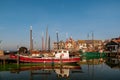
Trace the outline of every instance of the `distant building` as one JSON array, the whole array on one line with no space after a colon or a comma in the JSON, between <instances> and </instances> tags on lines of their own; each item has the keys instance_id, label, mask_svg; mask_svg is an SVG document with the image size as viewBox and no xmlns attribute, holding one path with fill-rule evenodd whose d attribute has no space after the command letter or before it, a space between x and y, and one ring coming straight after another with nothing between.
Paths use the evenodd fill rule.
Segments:
<instances>
[{"instance_id":1,"label":"distant building","mask_svg":"<svg viewBox=\"0 0 120 80\"><path fill-rule=\"evenodd\" d=\"M78 40L77 42L78 44L78 48L82 50L89 51L94 50L92 49L96 50L99 50L103 48L103 44L102 40Z\"/></svg>"},{"instance_id":2,"label":"distant building","mask_svg":"<svg viewBox=\"0 0 120 80\"><path fill-rule=\"evenodd\" d=\"M65 44L65 48L71 51L72 50L74 50L76 46L76 43L72 38L71 36L70 38L66 40Z\"/></svg>"},{"instance_id":3,"label":"distant building","mask_svg":"<svg viewBox=\"0 0 120 80\"><path fill-rule=\"evenodd\" d=\"M55 50L60 49L64 49L65 47L65 42L63 41L58 42L60 43L55 42L53 43L54 49Z\"/></svg>"},{"instance_id":4,"label":"distant building","mask_svg":"<svg viewBox=\"0 0 120 80\"><path fill-rule=\"evenodd\" d=\"M59 44L59 49L65 49L65 42L64 41L60 41Z\"/></svg>"},{"instance_id":5,"label":"distant building","mask_svg":"<svg viewBox=\"0 0 120 80\"><path fill-rule=\"evenodd\" d=\"M86 51L87 47L87 42L86 44L85 40L78 40L77 43L77 47L78 45L77 50L81 50L79 49L84 50Z\"/></svg>"},{"instance_id":6,"label":"distant building","mask_svg":"<svg viewBox=\"0 0 120 80\"><path fill-rule=\"evenodd\" d=\"M68 38L65 42L63 41L58 42L60 43L54 42L53 46L54 44L54 50L58 49L59 46L59 49L68 49L70 51L77 51L81 50L85 51L89 51L94 49L95 50L99 50L103 48L103 44L102 40L79 40L75 41L72 37Z\"/></svg>"},{"instance_id":7,"label":"distant building","mask_svg":"<svg viewBox=\"0 0 120 80\"><path fill-rule=\"evenodd\" d=\"M59 43L55 42L53 44L53 49L56 50L58 49L58 44Z\"/></svg>"}]
</instances>

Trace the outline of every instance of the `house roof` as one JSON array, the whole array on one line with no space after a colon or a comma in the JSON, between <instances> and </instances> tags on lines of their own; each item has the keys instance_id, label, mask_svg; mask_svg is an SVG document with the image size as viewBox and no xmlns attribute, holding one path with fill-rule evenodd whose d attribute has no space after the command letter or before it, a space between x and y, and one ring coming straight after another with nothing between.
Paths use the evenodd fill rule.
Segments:
<instances>
[{"instance_id":1,"label":"house roof","mask_svg":"<svg viewBox=\"0 0 120 80\"><path fill-rule=\"evenodd\" d=\"M76 41L79 43L83 43L92 44L93 42L96 43L100 43L101 42L102 44L102 40L80 40Z\"/></svg>"},{"instance_id":2,"label":"house roof","mask_svg":"<svg viewBox=\"0 0 120 80\"><path fill-rule=\"evenodd\" d=\"M116 43L120 43L120 39L116 40L111 40Z\"/></svg>"},{"instance_id":3,"label":"house roof","mask_svg":"<svg viewBox=\"0 0 120 80\"><path fill-rule=\"evenodd\" d=\"M105 45L116 45L120 44L120 40L113 40L109 42Z\"/></svg>"},{"instance_id":4,"label":"house roof","mask_svg":"<svg viewBox=\"0 0 120 80\"><path fill-rule=\"evenodd\" d=\"M81 43L85 43L85 40L79 40L76 42Z\"/></svg>"}]
</instances>

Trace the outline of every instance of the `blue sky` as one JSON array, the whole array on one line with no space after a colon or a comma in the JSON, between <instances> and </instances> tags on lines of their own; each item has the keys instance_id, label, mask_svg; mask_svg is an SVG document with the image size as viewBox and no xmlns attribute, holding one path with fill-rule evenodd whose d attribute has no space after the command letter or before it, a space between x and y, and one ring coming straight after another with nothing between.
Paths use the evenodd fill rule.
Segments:
<instances>
[{"instance_id":1,"label":"blue sky","mask_svg":"<svg viewBox=\"0 0 120 80\"><path fill-rule=\"evenodd\" d=\"M94 38L103 40L108 39L115 37L119 37L120 35L120 0L0 0L0 40L2 40L2 42L0 45L1 48L6 49L16 49L18 44L20 46L25 46L29 47L29 30L31 25L33 27L33 31L34 47L39 48L41 47L41 36L43 31L45 36L45 32L47 25L48 27L49 34L51 37L51 42L57 41L56 40L56 29L59 33L59 37L61 41L66 39L66 32L68 37L72 36L72 38L76 40L81 39L87 39L87 34L91 35L92 32L94 32Z\"/></svg>"}]
</instances>

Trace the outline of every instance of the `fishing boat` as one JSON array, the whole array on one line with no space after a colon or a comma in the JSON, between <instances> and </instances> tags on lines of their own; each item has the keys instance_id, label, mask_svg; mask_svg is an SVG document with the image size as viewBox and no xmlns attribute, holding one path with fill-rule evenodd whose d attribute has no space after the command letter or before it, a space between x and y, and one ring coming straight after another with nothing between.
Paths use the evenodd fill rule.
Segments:
<instances>
[{"instance_id":1,"label":"fishing boat","mask_svg":"<svg viewBox=\"0 0 120 80\"><path fill-rule=\"evenodd\" d=\"M69 56L69 51L67 50L58 50L54 52L53 55L54 56L45 56L35 55L37 56L29 55L20 55L22 54L16 55L18 54L14 55L16 54L12 54L11 53L10 58L13 59L17 60L19 57L19 61L22 62L36 63L72 63L79 62L80 61L80 57L78 56Z\"/></svg>"},{"instance_id":2,"label":"fishing boat","mask_svg":"<svg viewBox=\"0 0 120 80\"><path fill-rule=\"evenodd\" d=\"M99 57L97 58L102 57L106 57L106 53L104 52L100 53L102 52L83 52L81 56L90 57Z\"/></svg>"},{"instance_id":3,"label":"fishing boat","mask_svg":"<svg viewBox=\"0 0 120 80\"><path fill-rule=\"evenodd\" d=\"M70 56L70 54L68 50L64 49L60 49L59 46L60 45L56 45L58 46L58 49L52 53L53 55L53 56L42 55L41 57L41 53L37 52L32 53L31 51L33 50L33 46L32 31L32 25L30 28L30 53L32 54L26 55L20 54L20 53L16 55L15 54L11 54L10 57L12 59L18 60L18 61L22 62L37 63L68 63L79 62L80 61L80 57L79 56L75 57L77 56ZM47 40L48 31L46 29L46 42ZM49 39L49 48L48 48L50 52L50 37ZM57 35L57 43L59 43L58 36L58 32ZM26 50L24 51L22 51L22 53L26 52ZM44 46L47 47L47 45L46 45ZM51 54L51 53L47 53L50 54ZM47 44L47 42L45 43ZM45 50L47 49L45 48Z\"/></svg>"}]
</instances>

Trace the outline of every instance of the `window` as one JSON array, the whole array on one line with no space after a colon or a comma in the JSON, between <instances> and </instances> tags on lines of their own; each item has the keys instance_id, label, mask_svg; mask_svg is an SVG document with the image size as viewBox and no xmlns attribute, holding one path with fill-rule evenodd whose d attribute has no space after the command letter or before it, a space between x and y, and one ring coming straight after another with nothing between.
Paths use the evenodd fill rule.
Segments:
<instances>
[{"instance_id":1,"label":"window","mask_svg":"<svg viewBox=\"0 0 120 80\"><path fill-rule=\"evenodd\" d=\"M66 53L66 51L63 52Z\"/></svg>"},{"instance_id":2,"label":"window","mask_svg":"<svg viewBox=\"0 0 120 80\"><path fill-rule=\"evenodd\" d=\"M58 52L61 53L61 51Z\"/></svg>"}]
</instances>

